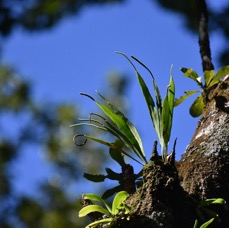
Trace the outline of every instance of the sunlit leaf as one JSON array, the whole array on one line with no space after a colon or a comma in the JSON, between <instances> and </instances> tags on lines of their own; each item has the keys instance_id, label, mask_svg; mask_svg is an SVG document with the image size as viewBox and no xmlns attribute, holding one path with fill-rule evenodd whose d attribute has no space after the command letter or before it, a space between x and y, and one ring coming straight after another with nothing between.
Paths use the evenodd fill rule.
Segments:
<instances>
[{"instance_id":1,"label":"sunlit leaf","mask_svg":"<svg viewBox=\"0 0 229 228\"><path fill-rule=\"evenodd\" d=\"M166 97L164 98L162 112L162 120L163 138L166 146L168 143L170 138L172 123L173 113L174 103L175 87L174 82L172 76L170 78L170 83L168 87Z\"/></svg>"},{"instance_id":2,"label":"sunlit leaf","mask_svg":"<svg viewBox=\"0 0 229 228\"><path fill-rule=\"evenodd\" d=\"M159 138L159 141L161 138L161 133L160 135L161 130L160 123L160 116L155 106L155 103L149 91L149 90L140 74L137 71L137 76L139 81L140 87L141 85L142 92L144 96L149 112L153 125L157 134Z\"/></svg>"},{"instance_id":3,"label":"sunlit leaf","mask_svg":"<svg viewBox=\"0 0 229 228\"><path fill-rule=\"evenodd\" d=\"M110 148L115 148L115 144L114 143L110 143L101 139L87 135L84 135L85 138L89 139L104 145L109 147ZM121 153L132 159L138 163L141 164L141 163L128 153L123 150L119 152L121 152Z\"/></svg>"},{"instance_id":4,"label":"sunlit leaf","mask_svg":"<svg viewBox=\"0 0 229 228\"><path fill-rule=\"evenodd\" d=\"M226 204L226 201L224 199L220 198L211 198L213 199L208 199L204 200L199 203L199 207L211 205L209 204L223 204L221 205Z\"/></svg>"},{"instance_id":5,"label":"sunlit leaf","mask_svg":"<svg viewBox=\"0 0 229 228\"><path fill-rule=\"evenodd\" d=\"M84 228L95 228L99 226L101 224L111 223L113 220L113 218L107 218L99 220L98 220L94 222L91 223Z\"/></svg>"},{"instance_id":6,"label":"sunlit leaf","mask_svg":"<svg viewBox=\"0 0 229 228\"><path fill-rule=\"evenodd\" d=\"M226 201L224 199L220 198L212 198L214 199L210 199L212 200L211 203L212 204L223 204L221 205L226 204Z\"/></svg>"},{"instance_id":7,"label":"sunlit leaf","mask_svg":"<svg viewBox=\"0 0 229 228\"><path fill-rule=\"evenodd\" d=\"M200 226L200 228L206 228L213 222L215 218L213 218L211 219L203 224L203 225Z\"/></svg>"},{"instance_id":8,"label":"sunlit leaf","mask_svg":"<svg viewBox=\"0 0 229 228\"><path fill-rule=\"evenodd\" d=\"M70 125L70 127L84 126L88 126L97 128L101 130L107 131L108 130L104 127L99 126L95 124L89 123L78 123L76 124ZM88 119L87 121L89 121Z\"/></svg>"},{"instance_id":9,"label":"sunlit leaf","mask_svg":"<svg viewBox=\"0 0 229 228\"><path fill-rule=\"evenodd\" d=\"M126 191L121 191L117 193L113 201L112 206L112 214L114 215L118 214L119 211L118 208L126 199L129 195Z\"/></svg>"},{"instance_id":10,"label":"sunlit leaf","mask_svg":"<svg viewBox=\"0 0 229 228\"><path fill-rule=\"evenodd\" d=\"M88 193L84 195L84 199L87 199L92 201L96 201L104 204L106 207L109 213L110 212L111 214L111 208L110 207L102 198L95 194L91 193Z\"/></svg>"},{"instance_id":11,"label":"sunlit leaf","mask_svg":"<svg viewBox=\"0 0 229 228\"><path fill-rule=\"evenodd\" d=\"M191 106L190 109L190 113L193 117L197 117L201 115L203 111L204 107L203 96L201 95L197 97L194 102Z\"/></svg>"},{"instance_id":12,"label":"sunlit leaf","mask_svg":"<svg viewBox=\"0 0 229 228\"><path fill-rule=\"evenodd\" d=\"M98 102L95 103L99 106L106 116L108 116L111 120L123 133L129 140L131 144L129 145L125 145L127 146L133 151L134 151L137 156L144 162L146 163L146 160L143 148L141 139L136 129L132 123L119 111L115 111L109 106L101 104Z\"/></svg>"},{"instance_id":13,"label":"sunlit leaf","mask_svg":"<svg viewBox=\"0 0 229 228\"><path fill-rule=\"evenodd\" d=\"M170 112L168 101L168 97L166 94L166 98L165 96L163 103L162 116L162 125L163 133L162 131L163 137L162 136L163 142L161 142L162 152L163 157L165 157L167 152L169 136L170 132L169 131L169 121L171 113Z\"/></svg>"},{"instance_id":14,"label":"sunlit leaf","mask_svg":"<svg viewBox=\"0 0 229 228\"><path fill-rule=\"evenodd\" d=\"M191 68L187 69L189 68L181 68L181 71L185 74L183 75L193 80L197 83L200 88L204 89L203 84L201 82L201 77L199 77L197 73Z\"/></svg>"},{"instance_id":15,"label":"sunlit leaf","mask_svg":"<svg viewBox=\"0 0 229 228\"><path fill-rule=\"evenodd\" d=\"M195 222L193 228L199 228L198 221L199 220L195 220Z\"/></svg>"},{"instance_id":16,"label":"sunlit leaf","mask_svg":"<svg viewBox=\"0 0 229 228\"><path fill-rule=\"evenodd\" d=\"M206 89L207 88L212 80L215 74L214 70L209 70L211 71L206 71L204 72L205 84Z\"/></svg>"},{"instance_id":17,"label":"sunlit leaf","mask_svg":"<svg viewBox=\"0 0 229 228\"><path fill-rule=\"evenodd\" d=\"M149 68L145 66L142 62L133 56L130 56L146 69L150 74L152 78L153 83L153 87L155 96L156 104L150 93L148 88L145 82L140 74L132 62L125 54L121 53L119 54L121 54L131 63L134 68L136 72L141 89L147 104L151 119L157 135L159 139L162 150L162 154L166 155L171 131L173 112L174 103L175 87L173 79L170 72L170 84L165 98L163 102L162 101L159 89L157 85L153 75ZM192 76L193 72L191 72ZM196 77L195 80L197 80Z\"/></svg>"},{"instance_id":18,"label":"sunlit leaf","mask_svg":"<svg viewBox=\"0 0 229 228\"><path fill-rule=\"evenodd\" d=\"M185 91L185 95L182 96L176 99L175 99L174 103L174 107L178 106L179 105L183 102L190 96L197 93L197 92L201 92L198 90L195 90L191 91Z\"/></svg>"},{"instance_id":19,"label":"sunlit leaf","mask_svg":"<svg viewBox=\"0 0 229 228\"><path fill-rule=\"evenodd\" d=\"M198 74L191 68L184 68L184 67L180 69L184 74L184 76L188 77L194 80L195 82L198 77Z\"/></svg>"},{"instance_id":20,"label":"sunlit leaf","mask_svg":"<svg viewBox=\"0 0 229 228\"><path fill-rule=\"evenodd\" d=\"M79 217L82 217L88 215L90 213L95 212L99 212L103 214L110 215L109 211L102 207L98 205L89 205L87 206L82 208L79 212Z\"/></svg>"},{"instance_id":21,"label":"sunlit leaf","mask_svg":"<svg viewBox=\"0 0 229 228\"><path fill-rule=\"evenodd\" d=\"M209 87L210 87L218 83L221 78L229 74L229 65L225 66L219 69L219 70L213 78L209 85Z\"/></svg>"}]
</instances>

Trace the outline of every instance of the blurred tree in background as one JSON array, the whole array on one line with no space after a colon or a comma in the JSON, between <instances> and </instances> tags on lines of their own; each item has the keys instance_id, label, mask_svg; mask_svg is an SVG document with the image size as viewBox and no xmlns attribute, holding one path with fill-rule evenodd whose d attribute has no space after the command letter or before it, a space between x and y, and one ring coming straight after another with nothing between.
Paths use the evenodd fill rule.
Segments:
<instances>
[{"instance_id":1,"label":"blurred tree in background","mask_svg":"<svg viewBox=\"0 0 229 228\"><path fill-rule=\"evenodd\" d=\"M96 173L100 171L102 165L106 160L106 155L102 152L102 148L96 147L89 143L84 147L80 149L74 146L72 139L74 134L69 125L76 122L76 118L80 115L78 111L79 109L72 104L57 104L47 103L39 104L34 101L32 94L32 86L12 69L8 66L0 65L0 135L1 133L0 143L0 227L24 227L23 224L27 227L83 227L83 220L78 221L76 215L77 209L80 205L77 201L78 196L69 194L68 189L71 185L80 186L79 178L82 178L82 170L92 173ZM19 195L14 191L13 184L13 179L17 178L17 174L12 169L12 163L16 161L28 144L34 148L39 147L46 157L55 174L50 177L50 181L42 183L34 196ZM111 78L112 88L111 93L121 101L124 92L126 88L126 79L117 76ZM8 129L8 125L15 126L13 132ZM101 156L92 156L98 152ZM34 169L30 172L36 172ZM82 131L86 132L86 128Z\"/></svg>"}]
</instances>

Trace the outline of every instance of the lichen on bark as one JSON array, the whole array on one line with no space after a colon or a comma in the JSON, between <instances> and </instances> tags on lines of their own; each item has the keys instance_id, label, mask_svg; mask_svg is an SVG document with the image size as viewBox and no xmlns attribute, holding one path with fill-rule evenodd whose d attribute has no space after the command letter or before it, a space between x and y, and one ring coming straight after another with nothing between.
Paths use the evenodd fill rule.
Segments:
<instances>
[{"instance_id":1,"label":"lichen on bark","mask_svg":"<svg viewBox=\"0 0 229 228\"><path fill-rule=\"evenodd\" d=\"M219 197L223 198L229 203L229 111L228 107L229 97L229 78L227 75L218 85L209 92L208 97L208 103L207 103L194 135L190 143L179 164L179 174L181 179L181 183L185 191L197 198L202 199ZM229 211L223 211L221 215L222 219L222 222L219 227L226 227L229 223Z\"/></svg>"}]
</instances>

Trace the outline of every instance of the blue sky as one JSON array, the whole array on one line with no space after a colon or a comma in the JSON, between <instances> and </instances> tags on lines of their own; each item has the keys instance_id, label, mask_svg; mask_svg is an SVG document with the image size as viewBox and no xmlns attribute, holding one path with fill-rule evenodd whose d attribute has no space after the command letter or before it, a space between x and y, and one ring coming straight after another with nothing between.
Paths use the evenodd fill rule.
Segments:
<instances>
[{"instance_id":1,"label":"blue sky","mask_svg":"<svg viewBox=\"0 0 229 228\"><path fill-rule=\"evenodd\" d=\"M51 30L37 33L28 33L20 29L16 30L11 37L4 41L2 58L3 62L13 65L17 71L32 82L34 96L38 101L49 100L55 102L71 102L84 109L86 113L94 110L95 106L88 106L92 104L78 94L82 91L95 96L95 90L101 90L105 87L106 75L113 71L130 75L131 85L128 91L129 104L131 112L130 119L136 126L142 137L146 153L149 158L152 148L153 142L156 138L150 121L145 103L141 95L139 86L132 67L122 56L115 54L115 51L121 51L129 55L133 55L140 59L152 70L160 89L164 92L169 80L170 67L173 63L173 74L176 85L176 97L181 96L185 90L198 89L192 81L183 77L179 67L191 67L201 74L202 70L198 47L197 36L184 30L182 17L163 10L150 0L142 1L140 5L138 0L130 0L123 4L116 4L104 6L95 6L85 7L78 15L65 19ZM190 141L198 120L191 117L187 111L193 100L193 97L175 110L174 121L171 142L177 137L177 158L179 159ZM41 166L47 167L44 157L28 150L15 166L16 171L21 178L17 185L18 191L31 191L22 183L30 183L31 186L45 178L46 174L37 172L33 178L29 173L31 166L37 169ZM213 61L216 59L220 45L221 38L214 33L211 38ZM139 65L138 68L147 82L151 85L150 77ZM213 6L215 1L210 1Z\"/></svg>"}]
</instances>

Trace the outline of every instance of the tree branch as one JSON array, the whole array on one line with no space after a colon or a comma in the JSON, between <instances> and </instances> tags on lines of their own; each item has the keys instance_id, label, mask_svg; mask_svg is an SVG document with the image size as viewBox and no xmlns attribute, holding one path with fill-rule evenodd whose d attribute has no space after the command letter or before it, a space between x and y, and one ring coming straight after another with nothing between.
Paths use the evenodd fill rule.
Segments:
<instances>
[{"instance_id":1,"label":"tree branch","mask_svg":"<svg viewBox=\"0 0 229 228\"><path fill-rule=\"evenodd\" d=\"M211 57L210 43L209 39L208 28L208 14L206 2L205 0L196 0L197 6L198 15L199 27L199 39L200 55L201 55L203 71L209 70L213 70L214 68Z\"/></svg>"}]
</instances>

